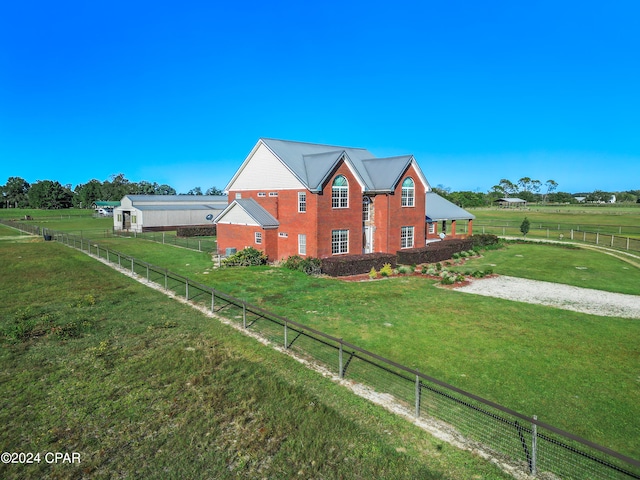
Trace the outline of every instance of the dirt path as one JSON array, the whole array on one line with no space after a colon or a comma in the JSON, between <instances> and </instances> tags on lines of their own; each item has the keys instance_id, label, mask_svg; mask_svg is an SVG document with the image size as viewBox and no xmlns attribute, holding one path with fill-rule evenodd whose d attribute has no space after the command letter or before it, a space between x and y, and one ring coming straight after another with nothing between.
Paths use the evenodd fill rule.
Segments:
<instances>
[{"instance_id":1,"label":"dirt path","mask_svg":"<svg viewBox=\"0 0 640 480\"><path fill-rule=\"evenodd\" d=\"M529 303L546 305L561 309L572 310L593 315L640 319L640 296L602 291L554 283L507 276L497 276L472 281L469 285L457 288L456 291L500 298Z\"/></svg>"}]
</instances>

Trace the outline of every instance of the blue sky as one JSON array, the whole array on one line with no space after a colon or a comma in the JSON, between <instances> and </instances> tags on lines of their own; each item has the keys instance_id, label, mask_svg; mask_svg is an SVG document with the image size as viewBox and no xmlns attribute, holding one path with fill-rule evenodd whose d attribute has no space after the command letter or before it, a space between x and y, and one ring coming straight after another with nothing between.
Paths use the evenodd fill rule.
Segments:
<instances>
[{"instance_id":1,"label":"blue sky","mask_svg":"<svg viewBox=\"0 0 640 480\"><path fill-rule=\"evenodd\" d=\"M413 153L433 186L486 192L503 177L515 182L524 175L541 181L556 180L559 192L640 190L640 4L636 1L455 1L235 1L36 1L5 2L0 11L0 185L11 176L76 185L122 172L129 180L167 183L183 193L194 187L224 187L259 138L265 137L367 148L378 157Z\"/></svg>"}]
</instances>

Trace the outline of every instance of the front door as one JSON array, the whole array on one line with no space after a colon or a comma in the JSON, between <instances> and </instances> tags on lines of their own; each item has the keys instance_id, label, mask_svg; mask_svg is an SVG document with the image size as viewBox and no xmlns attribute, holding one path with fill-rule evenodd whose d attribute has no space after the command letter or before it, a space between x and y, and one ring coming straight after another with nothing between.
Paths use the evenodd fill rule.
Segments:
<instances>
[{"instance_id":1,"label":"front door","mask_svg":"<svg viewBox=\"0 0 640 480\"><path fill-rule=\"evenodd\" d=\"M373 253L373 226L364 226L363 239L363 254Z\"/></svg>"}]
</instances>

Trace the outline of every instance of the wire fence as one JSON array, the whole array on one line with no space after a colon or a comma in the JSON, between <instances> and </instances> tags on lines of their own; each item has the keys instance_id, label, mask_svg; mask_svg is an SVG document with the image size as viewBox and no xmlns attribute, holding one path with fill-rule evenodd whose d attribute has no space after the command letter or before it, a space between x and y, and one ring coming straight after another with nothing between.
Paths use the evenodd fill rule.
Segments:
<instances>
[{"instance_id":1,"label":"wire fence","mask_svg":"<svg viewBox=\"0 0 640 480\"><path fill-rule=\"evenodd\" d=\"M107 236L119 237L138 238L164 244L168 244L198 251L213 252L217 252L217 242L215 237L180 237L174 232L144 232L140 233L136 232L116 231L108 231Z\"/></svg>"},{"instance_id":2,"label":"wire fence","mask_svg":"<svg viewBox=\"0 0 640 480\"><path fill-rule=\"evenodd\" d=\"M389 399L417 417L425 417L436 420L445 428L462 436L470 447L479 448L520 471L542 479L640 479L640 462L540 421L535 417L529 417L465 391L340 339L278 315L168 270L103 247L96 243L67 233L44 231L33 225L16 225L14 221L12 226L83 251L125 269L234 323L240 328L257 334L271 342L335 373L341 378L366 386Z\"/></svg>"},{"instance_id":3,"label":"wire fence","mask_svg":"<svg viewBox=\"0 0 640 480\"><path fill-rule=\"evenodd\" d=\"M581 230L579 228L566 228L569 226L564 224L545 225L544 224L531 224L527 238L542 238L555 240L580 242L629 251L640 252L640 238L636 238L619 234L594 231ZM473 229L474 233L492 234L502 236L522 236L520 229L520 225L510 224L474 224ZM619 227L621 231L623 227ZM628 229L632 227L624 227Z\"/></svg>"}]
</instances>

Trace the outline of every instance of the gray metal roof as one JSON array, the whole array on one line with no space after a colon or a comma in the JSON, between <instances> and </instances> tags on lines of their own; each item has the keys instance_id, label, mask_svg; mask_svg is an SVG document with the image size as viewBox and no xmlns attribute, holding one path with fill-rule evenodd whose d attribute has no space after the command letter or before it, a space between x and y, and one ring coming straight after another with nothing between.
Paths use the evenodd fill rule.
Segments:
<instances>
[{"instance_id":1,"label":"gray metal roof","mask_svg":"<svg viewBox=\"0 0 640 480\"><path fill-rule=\"evenodd\" d=\"M498 202L515 203L526 203L526 200L514 197L506 197L504 198L500 198L494 201Z\"/></svg>"},{"instance_id":2,"label":"gray metal roof","mask_svg":"<svg viewBox=\"0 0 640 480\"><path fill-rule=\"evenodd\" d=\"M204 210L208 210L216 212L221 212L228 205L200 205L184 204L182 205L134 205L133 208L142 211L183 211Z\"/></svg>"},{"instance_id":3,"label":"gray metal roof","mask_svg":"<svg viewBox=\"0 0 640 480\"><path fill-rule=\"evenodd\" d=\"M228 212L235 208L241 208L254 220L263 228L274 228L279 226L279 221L275 218L255 200L251 198L246 199L236 199L223 211L218 215L214 221L215 224Z\"/></svg>"},{"instance_id":4,"label":"gray metal roof","mask_svg":"<svg viewBox=\"0 0 640 480\"><path fill-rule=\"evenodd\" d=\"M364 186L365 193L384 192L389 192L395 189L398 181L408 166L415 160L412 155L384 158L377 158L367 149L326 145L271 139L260 139L269 148L310 191L320 191L325 182L339 161L344 158L346 162L352 166L358 179ZM423 182L428 187L426 179L416 162L416 168Z\"/></svg>"},{"instance_id":5,"label":"gray metal roof","mask_svg":"<svg viewBox=\"0 0 640 480\"><path fill-rule=\"evenodd\" d=\"M475 219L475 216L458 206L440 196L434 192L426 192L426 213L427 221L452 220Z\"/></svg>"},{"instance_id":6,"label":"gray metal roof","mask_svg":"<svg viewBox=\"0 0 640 480\"><path fill-rule=\"evenodd\" d=\"M128 197L134 206L139 203L156 203L160 202L164 204L179 203L217 204L228 204L228 197L223 195L125 195L124 199Z\"/></svg>"}]
</instances>

